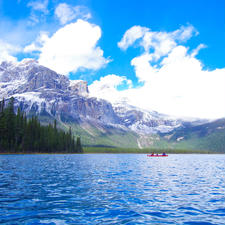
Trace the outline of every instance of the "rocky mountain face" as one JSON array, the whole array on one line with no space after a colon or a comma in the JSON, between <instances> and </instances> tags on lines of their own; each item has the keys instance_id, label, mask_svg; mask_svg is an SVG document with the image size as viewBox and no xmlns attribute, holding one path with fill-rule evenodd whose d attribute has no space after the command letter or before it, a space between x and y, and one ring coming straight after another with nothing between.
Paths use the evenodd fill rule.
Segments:
<instances>
[{"instance_id":1,"label":"rocky mountain face","mask_svg":"<svg viewBox=\"0 0 225 225\"><path fill-rule=\"evenodd\" d=\"M148 111L129 105L125 102L121 102L113 105L113 108L116 113L120 119L120 123L127 127L133 131L140 134L147 134L164 133L168 132L178 127L182 126L182 121L180 120L174 120L170 119L165 115L160 114L154 111Z\"/></svg>"},{"instance_id":2,"label":"rocky mountain face","mask_svg":"<svg viewBox=\"0 0 225 225\"><path fill-rule=\"evenodd\" d=\"M69 120L79 122L91 120L96 120L100 123L116 124L118 122L118 118L113 109L111 104L103 100L98 100L95 98L88 97L88 89L87 82L83 81L70 81L66 76L58 74L55 72L45 67L41 66L34 60L25 60L16 64L3 62L0 66L0 98L5 98L14 97L16 101L17 106L20 106L22 110L29 114L29 113L36 114L46 113L60 120Z\"/></svg>"},{"instance_id":3,"label":"rocky mountain face","mask_svg":"<svg viewBox=\"0 0 225 225\"><path fill-rule=\"evenodd\" d=\"M136 142L139 147L140 136L152 134L163 133L169 132L184 125L183 121L172 119L166 116L153 111L149 112L129 105L125 102L121 102L113 105L105 100L94 98L89 95L87 82L79 80L73 81L69 80L66 76L58 74L51 70L38 64L35 60L26 59L18 63L3 62L0 66L0 99L4 98L7 99L11 97L15 98L16 107L20 107L28 115L35 115L55 118L59 121L65 124L77 124L89 133L90 136L104 135L116 130L123 133L130 132L134 133L137 138ZM99 132L93 132L93 128ZM92 131L89 130L91 125Z\"/></svg>"}]
</instances>

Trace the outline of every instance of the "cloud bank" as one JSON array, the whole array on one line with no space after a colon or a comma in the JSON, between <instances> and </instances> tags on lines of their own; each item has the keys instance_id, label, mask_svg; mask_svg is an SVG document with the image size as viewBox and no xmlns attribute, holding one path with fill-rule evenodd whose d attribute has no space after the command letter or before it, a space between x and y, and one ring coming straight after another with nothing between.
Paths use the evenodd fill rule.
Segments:
<instances>
[{"instance_id":1,"label":"cloud bank","mask_svg":"<svg viewBox=\"0 0 225 225\"><path fill-rule=\"evenodd\" d=\"M185 44L189 38L199 34L192 25L184 26L177 30L172 32L153 32L148 28L139 26L135 26L126 31L120 42L118 42L118 47L125 50L133 46L139 46L142 51L141 55L136 57L131 60L131 64L134 68L136 76L140 82L144 83L142 87L132 88L132 87L122 91L118 91L116 86L120 85L119 82L109 90L113 95L103 94L103 98L114 102L126 99L131 104L150 110L154 110L179 117L217 118L224 117L225 113L225 90L224 86L225 82L225 69L208 70L204 70L201 61L196 58L199 50L206 47L204 44L201 44L191 51ZM107 90L105 82L109 79L107 77L103 78L99 82L95 82L91 85L90 90L98 90L99 95ZM120 81L124 83L124 78ZM102 88L99 90L97 86ZM101 87L101 82L104 83Z\"/></svg>"}]
</instances>

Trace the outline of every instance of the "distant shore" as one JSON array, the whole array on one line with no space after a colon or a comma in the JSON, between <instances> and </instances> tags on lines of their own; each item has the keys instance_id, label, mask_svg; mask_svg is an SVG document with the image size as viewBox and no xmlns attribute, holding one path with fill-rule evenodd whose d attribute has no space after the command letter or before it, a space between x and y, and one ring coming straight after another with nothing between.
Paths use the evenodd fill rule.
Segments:
<instances>
[{"instance_id":1,"label":"distant shore","mask_svg":"<svg viewBox=\"0 0 225 225\"><path fill-rule=\"evenodd\" d=\"M97 147L84 147L83 149L83 153L80 154L100 154L104 153L119 154L132 154L130 153L137 154L149 154L154 152L155 153L161 154L164 152L168 154L225 154L221 152L221 153L205 150L195 150L175 149L146 149L126 148L117 148ZM30 151L32 152L0 152L0 155L4 155L13 154L17 155L32 154L78 154L80 153L60 152L54 152L50 153L46 152L34 152Z\"/></svg>"},{"instance_id":2,"label":"distant shore","mask_svg":"<svg viewBox=\"0 0 225 225\"><path fill-rule=\"evenodd\" d=\"M108 148L100 147L102 148L92 147L84 147L84 153L125 153L144 154L149 154L154 152L155 153L161 154L164 152L168 154L216 154L216 152L214 152L206 150L194 150L176 149L145 149L127 148Z\"/></svg>"}]
</instances>

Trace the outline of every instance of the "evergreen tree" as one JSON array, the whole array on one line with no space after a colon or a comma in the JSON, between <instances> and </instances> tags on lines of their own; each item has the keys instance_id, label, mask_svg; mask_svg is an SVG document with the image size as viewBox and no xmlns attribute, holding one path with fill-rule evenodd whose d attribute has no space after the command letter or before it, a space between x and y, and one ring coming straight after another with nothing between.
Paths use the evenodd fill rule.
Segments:
<instances>
[{"instance_id":1,"label":"evergreen tree","mask_svg":"<svg viewBox=\"0 0 225 225\"><path fill-rule=\"evenodd\" d=\"M6 105L4 99L0 103L0 151L17 152L47 152L51 153L56 152L82 152L82 147L80 141L80 136L77 140L76 144L71 129L67 132L57 129L57 123L55 119L53 126L51 123L47 126L42 126L36 116L29 119L28 120L25 114L21 112L20 108L17 109L17 113L15 115L14 108L14 100L12 97Z\"/></svg>"},{"instance_id":2,"label":"evergreen tree","mask_svg":"<svg viewBox=\"0 0 225 225\"><path fill-rule=\"evenodd\" d=\"M81 140L80 137L77 137L76 147L76 151L80 153L84 152L83 151L81 144Z\"/></svg>"}]
</instances>

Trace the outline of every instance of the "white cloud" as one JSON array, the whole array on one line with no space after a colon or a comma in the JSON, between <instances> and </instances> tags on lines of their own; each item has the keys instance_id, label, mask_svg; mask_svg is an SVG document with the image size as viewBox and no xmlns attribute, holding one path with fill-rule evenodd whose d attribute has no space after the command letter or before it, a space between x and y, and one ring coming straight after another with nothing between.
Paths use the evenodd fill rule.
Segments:
<instances>
[{"instance_id":1,"label":"white cloud","mask_svg":"<svg viewBox=\"0 0 225 225\"><path fill-rule=\"evenodd\" d=\"M70 72L75 72L79 69L88 69L97 70L101 68L107 64L109 60L103 57L103 51L97 44L97 43L101 36L101 30L99 26L95 25L79 19L77 22L69 24L60 29L56 32L46 41L41 49L39 60L40 64L50 68L58 72L58 73L67 74Z\"/></svg>"},{"instance_id":2,"label":"white cloud","mask_svg":"<svg viewBox=\"0 0 225 225\"><path fill-rule=\"evenodd\" d=\"M92 16L87 7L83 6L75 6L73 9L75 13L75 14L77 17L78 18L85 20L87 20L91 18Z\"/></svg>"},{"instance_id":3,"label":"white cloud","mask_svg":"<svg viewBox=\"0 0 225 225\"><path fill-rule=\"evenodd\" d=\"M62 3L58 5L55 10L55 14L59 19L61 24L64 24L68 22L69 21L73 20L75 17L75 15L73 11L70 6L65 3Z\"/></svg>"},{"instance_id":4,"label":"white cloud","mask_svg":"<svg viewBox=\"0 0 225 225\"><path fill-rule=\"evenodd\" d=\"M148 98L148 107L158 111L172 115L181 116L207 118L215 118L224 117L225 109L225 105L220 103L225 101L225 91L224 87L225 81L225 69L210 71L204 71L202 68L201 62L189 54L186 47L182 46L176 46L171 52L162 62L162 67L157 71L155 71L153 78L147 80L144 86L139 91L133 90L136 95L140 97L140 102L136 102L136 104L145 105Z\"/></svg>"},{"instance_id":5,"label":"white cloud","mask_svg":"<svg viewBox=\"0 0 225 225\"><path fill-rule=\"evenodd\" d=\"M26 53L31 53L37 51L41 51L41 49L43 46L48 40L49 39L48 34L47 32L40 32L39 35L35 41L28 45L24 47L23 51Z\"/></svg>"},{"instance_id":6,"label":"white cloud","mask_svg":"<svg viewBox=\"0 0 225 225\"><path fill-rule=\"evenodd\" d=\"M121 49L125 50L130 46L140 46L143 51L141 55L132 59L131 64L134 68L138 80L143 82L143 86L136 88L128 88L127 90L119 91L115 87L108 90L118 99L127 99L130 104L149 110L155 110L159 112L180 117L217 118L224 117L225 113L225 79L225 68L213 70L204 70L201 61L196 58L199 50L206 47L204 44L200 44L197 48L191 51L181 43L186 41L194 35L197 35L198 33L193 26L189 25L186 27L182 26L181 28L173 32L154 32L147 28L143 28L139 26L134 26L125 33L122 39L118 44ZM99 96L108 100L112 100L110 94L105 93L108 88L104 88L103 96L101 93L101 88L99 88ZM103 77L98 83L98 87L101 87L101 81L104 85Z\"/></svg>"},{"instance_id":7,"label":"white cloud","mask_svg":"<svg viewBox=\"0 0 225 225\"><path fill-rule=\"evenodd\" d=\"M13 62L17 61L17 58L13 56L13 55L17 53L21 50L20 47L16 46L15 46L6 42L2 40L0 40L0 62L5 61L15 61Z\"/></svg>"},{"instance_id":8,"label":"white cloud","mask_svg":"<svg viewBox=\"0 0 225 225\"><path fill-rule=\"evenodd\" d=\"M91 15L86 7L82 6L76 6L74 7L69 5L65 3L61 3L56 7L55 12L56 17L60 20L60 23L64 25L65 24L73 20L78 18L86 20L91 18Z\"/></svg>"},{"instance_id":9,"label":"white cloud","mask_svg":"<svg viewBox=\"0 0 225 225\"><path fill-rule=\"evenodd\" d=\"M194 57L197 55L200 50L207 47L207 46L203 44L199 44L201 45L198 45L198 47L192 51L192 52L191 56Z\"/></svg>"},{"instance_id":10,"label":"white cloud","mask_svg":"<svg viewBox=\"0 0 225 225\"><path fill-rule=\"evenodd\" d=\"M140 40L138 44L143 47L145 52L153 51L154 54L151 54L153 59L157 60L161 57L166 55L177 45L176 41L183 42L187 41L188 39L192 37L193 34L198 34L197 30L191 25L187 25L189 26L182 26L177 30L173 32L154 32L149 30L151 29L144 27L138 26L134 26L127 30L118 45L122 50L126 50L127 48L131 46L138 40Z\"/></svg>"},{"instance_id":11,"label":"white cloud","mask_svg":"<svg viewBox=\"0 0 225 225\"><path fill-rule=\"evenodd\" d=\"M152 79L152 76L154 76L156 71L157 71L157 68L152 67L149 63L151 60L152 62L152 55L148 53L145 53L140 56L136 57L131 61L131 65L134 66L137 78L138 78L140 82L145 82Z\"/></svg>"},{"instance_id":12,"label":"white cloud","mask_svg":"<svg viewBox=\"0 0 225 225\"><path fill-rule=\"evenodd\" d=\"M133 26L133 27L128 30L127 30L122 39L118 44L119 48L123 49L121 50L126 50L129 46L133 45L136 40L143 37L149 30L149 29L144 27L138 26Z\"/></svg>"},{"instance_id":13,"label":"white cloud","mask_svg":"<svg viewBox=\"0 0 225 225\"><path fill-rule=\"evenodd\" d=\"M30 16L28 22L27 20L27 24L30 26L33 26L37 24L42 24L44 23L46 19L46 15L49 14L48 6L49 2L48 0L35 0L37 1L32 1L28 2L27 7L31 8Z\"/></svg>"},{"instance_id":14,"label":"white cloud","mask_svg":"<svg viewBox=\"0 0 225 225\"><path fill-rule=\"evenodd\" d=\"M48 8L47 10L48 6L48 0L41 0L43 1L37 0L39 1L32 1L27 4L27 6L32 8L32 10L39 11L47 14L48 12Z\"/></svg>"},{"instance_id":15,"label":"white cloud","mask_svg":"<svg viewBox=\"0 0 225 225\"><path fill-rule=\"evenodd\" d=\"M182 26L177 30L173 32L170 34L173 38L178 40L181 41L186 41L190 39L193 35L197 35L199 34L197 30L191 25L187 25L189 26Z\"/></svg>"},{"instance_id":16,"label":"white cloud","mask_svg":"<svg viewBox=\"0 0 225 225\"><path fill-rule=\"evenodd\" d=\"M124 84L128 86L129 87L131 87L131 80L126 79L126 77L122 76L118 76L113 74L102 77L101 76L100 80L97 80L92 83L89 87L90 95L96 97L100 97L108 100L111 102L116 102L120 100L121 98L120 92L117 91L117 87Z\"/></svg>"}]
</instances>

